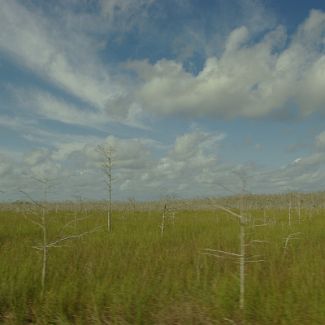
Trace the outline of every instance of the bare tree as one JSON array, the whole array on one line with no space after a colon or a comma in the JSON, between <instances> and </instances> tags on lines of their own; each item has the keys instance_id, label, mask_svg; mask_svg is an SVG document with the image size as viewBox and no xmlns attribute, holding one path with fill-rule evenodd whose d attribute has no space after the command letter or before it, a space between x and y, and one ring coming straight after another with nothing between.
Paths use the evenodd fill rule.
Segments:
<instances>
[{"instance_id":1,"label":"bare tree","mask_svg":"<svg viewBox=\"0 0 325 325\"><path fill-rule=\"evenodd\" d=\"M213 256L217 258L226 258L234 260L239 263L239 280L240 284L239 305L240 310L244 311L245 305L245 267L247 263L254 263L264 261L257 255L249 256L246 251L246 247L254 243L265 242L258 240L254 240L249 243L246 242L246 229L249 220L245 214L244 196L247 192L246 191L246 174L239 172L234 172L239 178L241 182L241 187L239 205L239 213L235 212L231 209L219 204L214 204L215 207L226 212L237 219L239 222L240 227L239 234L239 253L230 252L226 251L207 248L204 254ZM221 184L217 184L217 185L230 192L234 194L235 192L225 186ZM254 227L263 226L266 224L260 225L254 225Z\"/></svg>"},{"instance_id":2,"label":"bare tree","mask_svg":"<svg viewBox=\"0 0 325 325\"><path fill-rule=\"evenodd\" d=\"M245 258L246 254L245 249L246 245L245 244L245 232L246 218L244 215L244 195L246 191L246 180L245 175L241 174L238 174L239 177L242 183L242 185L240 197L240 216L239 220L240 226L240 309L244 310L244 306L245 284Z\"/></svg>"},{"instance_id":3,"label":"bare tree","mask_svg":"<svg viewBox=\"0 0 325 325\"><path fill-rule=\"evenodd\" d=\"M105 182L107 189L107 231L110 232L112 228L112 174L112 168L113 154L114 150L112 146L98 145L97 150L101 155L103 159L102 165L102 169L104 173L105 177Z\"/></svg>"},{"instance_id":4,"label":"bare tree","mask_svg":"<svg viewBox=\"0 0 325 325\"><path fill-rule=\"evenodd\" d=\"M43 197L41 203L35 200L26 192L22 190L20 192L24 194L33 204L36 208L40 209L40 220L38 221L32 219L28 216L29 220L34 224L41 228L42 232L42 243L36 248L42 251L42 261L41 284L41 295L43 298L45 288L46 278L47 273L48 251L48 233L47 210L46 206L47 202L47 198L49 187L49 179L44 177L45 178L41 178L31 177L35 180L43 187ZM37 215L37 211L30 211L30 212ZM27 217L27 216L24 212L24 216Z\"/></svg>"},{"instance_id":5,"label":"bare tree","mask_svg":"<svg viewBox=\"0 0 325 325\"><path fill-rule=\"evenodd\" d=\"M37 226L42 230L42 239L41 243L32 247L42 252L42 260L41 283L41 298L43 298L45 293L46 285L46 281L48 270L48 252L49 248L58 247L62 247L62 243L68 240L80 238L92 232L100 230L101 227L97 227L90 231L88 231L78 234L75 233L71 235L60 236L59 238L53 240L49 240L48 229L48 193L50 186L50 180L47 178L38 178L34 177L32 178L42 185L43 189L43 196L42 201L38 201L32 198L26 191L20 190L29 200L32 204L28 212L24 211L24 217ZM71 222L69 222L63 226L62 229L66 228ZM72 222L76 222L75 218Z\"/></svg>"}]
</instances>

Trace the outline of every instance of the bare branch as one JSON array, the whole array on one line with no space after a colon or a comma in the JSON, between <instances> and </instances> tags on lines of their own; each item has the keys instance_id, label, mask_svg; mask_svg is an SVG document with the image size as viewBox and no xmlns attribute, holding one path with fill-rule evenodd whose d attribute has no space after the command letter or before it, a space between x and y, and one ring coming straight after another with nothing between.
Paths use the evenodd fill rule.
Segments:
<instances>
[{"instance_id":1,"label":"bare branch","mask_svg":"<svg viewBox=\"0 0 325 325\"><path fill-rule=\"evenodd\" d=\"M88 234L93 233L100 230L99 228L102 228L102 226L99 226L94 229L90 231L85 232L77 235L70 235L59 239L49 243L48 245L47 243L47 247L54 247L59 243L67 240L80 238Z\"/></svg>"},{"instance_id":2,"label":"bare branch","mask_svg":"<svg viewBox=\"0 0 325 325\"><path fill-rule=\"evenodd\" d=\"M31 247L37 250L41 250L42 251L43 250L43 246L33 246Z\"/></svg>"},{"instance_id":3,"label":"bare branch","mask_svg":"<svg viewBox=\"0 0 325 325\"><path fill-rule=\"evenodd\" d=\"M23 215L25 219L39 227L44 231L44 225L40 224L42 223L37 222L32 219L27 217L24 212Z\"/></svg>"},{"instance_id":4,"label":"bare branch","mask_svg":"<svg viewBox=\"0 0 325 325\"><path fill-rule=\"evenodd\" d=\"M233 320L226 318L223 319L231 324L236 325L236 324Z\"/></svg>"},{"instance_id":5,"label":"bare branch","mask_svg":"<svg viewBox=\"0 0 325 325\"><path fill-rule=\"evenodd\" d=\"M28 193L22 190L19 190L19 192L20 192L26 196L32 203L41 208L44 208L44 206L38 202L33 199Z\"/></svg>"},{"instance_id":6,"label":"bare branch","mask_svg":"<svg viewBox=\"0 0 325 325\"><path fill-rule=\"evenodd\" d=\"M225 259L229 259L235 261L237 260L233 260L238 257L236 257L228 256L215 254L207 252L203 252L200 254L205 255L212 256L216 258Z\"/></svg>"},{"instance_id":7,"label":"bare branch","mask_svg":"<svg viewBox=\"0 0 325 325\"><path fill-rule=\"evenodd\" d=\"M79 218L71 220L64 225L62 227L59 232L61 233L64 229L68 227L72 224L78 221L82 221L83 220L88 219L88 217L82 217L84 218Z\"/></svg>"},{"instance_id":8,"label":"bare branch","mask_svg":"<svg viewBox=\"0 0 325 325\"><path fill-rule=\"evenodd\" d=\"M258 227L262 227L270 225L266 223L264 224L259 224L251 226L250 225L251 228Z\"/></svg>"},{"instance_id":9,"label":"bare branch","mask_svg":"<svg viewBox=\"0 0 325 325\"><path fill-rule=\"evenodd\" d=\"M206 248L203 250L214 252L220 253L233 256L239 257L243 256L242 255L235 253L225 251L221 250L218 250Z\"/></svg>"},{"instance_id":10,"label":"bare branch","mask_svg":"<svg viewBox=\"0 0 325 325\"><path fill-rule=\"evenodd\" d=\"M288 235L284 240L285 240L284 249L284 254L285 254L290 240L293 240L299 239L301 238L297 237L294 236L298 236L302 234L301 232L296 232L298 233L293 233Z\"/></svg>"},{"instance_id":11,"label":"bare branch","mask_svg":"<svg viewBox=\"0 0 325 325\"><path fill-rule=\"evenodd\" d=\"M263 240L253 240L249 243L271 243L269 241Z\"/></svg>"},{"instance_id":12,"label":"bare branch","mask_svg":"<svg viewBox=\"0 0 325 325\"><path fill-rule=\"evenodd\" d=\"M215 204L216 207L226 212L227 212L232 215L239 219L239 220L243 220L244 218L244 217L237 213L231 210L230 209L217 204Z\"/></svg>"}]
</instances>

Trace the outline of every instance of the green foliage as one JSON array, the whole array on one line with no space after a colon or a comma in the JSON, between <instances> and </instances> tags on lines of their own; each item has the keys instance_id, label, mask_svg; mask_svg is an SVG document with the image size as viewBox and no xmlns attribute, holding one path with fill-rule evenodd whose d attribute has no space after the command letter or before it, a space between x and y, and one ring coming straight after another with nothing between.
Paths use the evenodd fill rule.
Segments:
<instances>
[{"instance_id":1,"label":"green foliage","mask_svg":"<svg viewBox=\"0 0 325 325\"><path fill-rule=\"evenodd\" d=\"M104 230L92 233L80 238L64 242L65 246L49 249L48 273L45 297L41 298L41 279L42 255L32 247L41 241L41 230L17 212L0 211L0 324L229 324L230 320L240 324L245 318L245 324L325 324L325 249L325 211L311 214L303 211L301 224L295 218L290 228L287 222L287 210L271 209L266 212L275 222L262 227L250 227L259 219L263 219L263 210L248 211L252 218L247 231L247 241L256 239L266 241L253 243L247 249L250 255L260 255L264 262L247 264L246 277L246 308L243 316L238 308L239 291L238 264L230 259L218 259L202 254L205 247L238 253L239 239L239 224L224 212L214 211L177 212L175 222L167 221L163 237L160 233L161 212L139 212L125 213L114 211L114 230L109 234ZM85 232L105 223L104 212L88 211L88 218L78 221L76 228L73 223L61 231L62 226L74 218L74 214L68 211L49 215L49 240L58 239L60 232L66 235ZM301 232L299 239L291 240L284 253L284 240L290 233Z\"/></svg>"}]
</instances>

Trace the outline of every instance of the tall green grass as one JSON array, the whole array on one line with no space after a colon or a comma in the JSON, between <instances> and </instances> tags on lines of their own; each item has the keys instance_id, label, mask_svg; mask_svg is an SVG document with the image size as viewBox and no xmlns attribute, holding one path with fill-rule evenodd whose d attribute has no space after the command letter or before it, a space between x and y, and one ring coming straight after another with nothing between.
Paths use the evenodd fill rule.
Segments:
<instances>
[{"instance_id":1,"label":"tall green grass","mask_svg":"<svg viewBox=\"0 0 325 325\"><path fill-rule=\"evenodd\" d=\"M301 324L325 324L325 212L309 214L303 212L301 224L295 218L290 228L287 223L287 211L273 209L266 212L275 222L262 227L252 227L253 222L247 226L247 242L254 239L265 240L247 247L248 253L261 255L264 262L247 264L245 307L244 314L239 311L239 292L238 263L228 259L219 259L201 254L206 247L239 253L239 223L222 211L177 211L174 225L169 219L163 237L160 233L161 212L113 213L113 228L111 234L103 229L80 238L64 242L65 246L50 249L45 295L41 299L41 254L31 247L41 242L41 230L17 212L0 211L0 324L229 324L231 320L238 324ZM76 228L67 226L61 234L83 233L105 223L105 212L88 211L88 218L80 221ZM60 230L66 222L73 219L73 213L67 211L48 215L49 237L54 240L59 237ZM290 233L301 232L299 239L290 241L284 255L284 240ZM256 210L248 212L257 223L263 223L263 211Z\"/></svg>"}]
</instances>

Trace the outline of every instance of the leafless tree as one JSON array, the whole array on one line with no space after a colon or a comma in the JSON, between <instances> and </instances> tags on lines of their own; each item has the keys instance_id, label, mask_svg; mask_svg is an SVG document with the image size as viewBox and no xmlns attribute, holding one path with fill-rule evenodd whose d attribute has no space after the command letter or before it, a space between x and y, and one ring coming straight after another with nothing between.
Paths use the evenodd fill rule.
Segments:
<instances>
[{"instance_id":1,"label":"leafless tree","mask_svg":"<svg viewBox=\"0 0 325 325\"><path fill-rule=\"evenodd\" d=\"M33 248L42 252L42 260L41 283L41 298L43 298L45 293L46 285L46 281L48 270L48 252L49 248L58 247L62 247L63 242L73 239L80 238L92 232L100 230L100 226L88 231L79 234L65 235L60 235L60 237L53 240L49 240L48 230L48 193L50 186L50 180L47 178L32 178L42 185L43 189L43 197L41 202L36 200L24 190L20 190L29 200L32 204L30 206L28 211L24 211L24 217L37 226L42 230L42 239L41 243L33 247ZM66 226L71 222L69 222L63 226L62 229L66 228ZM75 219L72 221L75 222Z\"/></svg>"},{"instance_id":2,"label":"leafless tree","mask_svg":"<svg viewBox=\"0 0 325 325\"><path fill-rule=\"evenodd\" d=\"M215 207L226 212L230 215L236 218L239 222L240 227L239 236L239 253L229 252L221 250L206 248L204 254L213 256L217 258L226 258L234 260L239 263L239 277L240 283L239 306L240 310L244 311L245 305L245 267L247 263L254 263L264 261L257 255L249 256L246 251L246 247L254 243L259 243L264 241L255 240L250 242L246 242L246 227L248 226L249 220L245 214L245 207L244 196L246 192L246 180L247 178L245 174L238 172L240 173L235 173L239 178L241 182L241 187L239 205L239 214L231 209L217 203L213 203L214 207ZM223 185L217 184L229 192L234 193L234 191ZM265 224L261 225L255 225L252 227L264 226Z\"/></svg>"},{"instance_id":3,"label":"leafless tree","mask_svg":"<svg viewBox=\"0 0 325 325\"><path fill-rule=\"evenodd\" d=\"M112 229L112 172L113 158L113 154L114 150L112 146L98 145L97 150L101 155L103 159L102 166L101 166L105 176L105 182L107 189L107 230L109 233Z\"/></svg>"}]
</instances>

